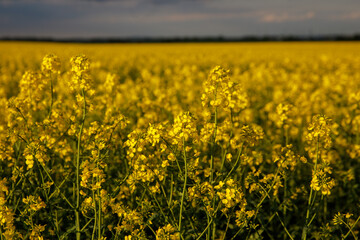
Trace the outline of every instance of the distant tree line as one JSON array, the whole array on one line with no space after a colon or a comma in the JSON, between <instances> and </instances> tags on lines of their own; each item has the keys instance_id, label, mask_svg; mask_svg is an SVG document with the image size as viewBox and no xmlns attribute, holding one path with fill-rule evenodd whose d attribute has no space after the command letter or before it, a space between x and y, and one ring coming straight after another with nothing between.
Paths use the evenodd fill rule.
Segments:
<instances>
[{"instance_id":1,"label":"distant tree line","mask_svg":"<svg viewBox=\"0 0 360 240\"><path fill-rule=\"evenodd\" d=\"M155 43L188 42L256 42L279 41L360 41L360 33L351 35L280 35L271 35L257 36L253 35L238 37L214 36L203 36L199 37L195 36L177 37L105 37L83 38L63 38L41 37L0 37L0 41L31 41L48 42L89 43Z\"/></svg>"}]
</instances>

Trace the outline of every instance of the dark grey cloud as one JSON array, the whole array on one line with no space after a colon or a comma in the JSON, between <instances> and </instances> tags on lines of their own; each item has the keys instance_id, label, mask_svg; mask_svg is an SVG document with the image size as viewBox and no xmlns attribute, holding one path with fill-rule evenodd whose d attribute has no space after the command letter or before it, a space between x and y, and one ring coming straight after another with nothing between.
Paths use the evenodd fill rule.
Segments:
<instances>
[{"instance_id":1,"label":"dark grey cloud","mask_svg":"<svg viewBox=\"0 0 360 240\"><path fill-rule=\"evenodd\" d=\"M290 0L254 0L250 1L228 0L219 1L214 0L65 0L0 0L0 37L9 36L40 36L61 37L120 37L143 36L203 36L216 35L234 36L280 34L350 34L360 32L360 0L345 0L341 1L335 0L304 0L300 1Z\"/></svg>"}]
</instances>

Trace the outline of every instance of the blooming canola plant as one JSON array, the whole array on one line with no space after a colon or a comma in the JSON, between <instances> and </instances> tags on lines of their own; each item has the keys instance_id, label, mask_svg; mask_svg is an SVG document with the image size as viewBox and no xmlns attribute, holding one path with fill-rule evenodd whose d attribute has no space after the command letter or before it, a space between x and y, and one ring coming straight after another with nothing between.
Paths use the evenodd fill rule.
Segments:
<instances>
[{"instance_id":1,"label":"blooming canola plant","mask_svg":"<svg viewBox=\"0 0 360 240\"><path fill-rule=\"evenodd\" d=\"M77 44L0 42L0 233L1 239L200 239L357 239L360 227L359 195L360 119L360 44L355 42L337 43L266 43L140 44Z\"/></svg>"}]
</instances>

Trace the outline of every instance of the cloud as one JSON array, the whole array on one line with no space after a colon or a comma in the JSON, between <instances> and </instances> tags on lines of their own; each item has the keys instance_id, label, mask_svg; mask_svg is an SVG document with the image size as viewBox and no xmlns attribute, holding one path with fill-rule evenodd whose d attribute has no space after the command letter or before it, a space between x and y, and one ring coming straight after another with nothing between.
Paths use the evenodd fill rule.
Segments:
<instances>
[{"instance_id":1,"label":"cloud","mask_svg":"<svg viewBox=\"0 0 360 240\"><path fill-rule=\"evenodd\" d=\"M196 12L194 13L174 13L155 15L151 15L146 17L146 21L154 23L161 22L170 22L174 23L187 22L194 22L201 21L216 20L237 19L243 17L242 15L233 13L208 13Z\"/></svg>"},{"instance_id":2,"label":"cloud","mask_svg":"<svg viewBox=\"0 0 360 240\"><path fill-rule=\"evenodd\" d=\"M224 19L235 18L239 17L239 15L231 13L232 14L222 13L217 13L213 14L209 13L189 13L191 14L185 13L181 13L183 14L170 14L164 17L167 21L181 22L184 21L193 21L215 19Z\"/></svg>"},{"instance_id":3,"label":"cloud","mask_svg":"<svg viewBox=\"0 0 360 240\"><path fill-rule=\"evenodd\" d=\"M207 0L0 0L0 4L5 4L10 5L8 4L30 3L42 3L49 4L49 3L53 4L80 3L97 3L101 4L112 3L116 3L124 5L132 5L130 6L142 4L163 5L172 5L182 3L193 3L204 2Z\"/></svg>"},{"instance_id":4,"label":"cloud","mask_svg":"<svg viewBox=\"0 0 360 240\"><path fill-rule=\"evenodd\" d=\"M360 18L360 11L352 11L354 12L349 12L344 14L340 14L336 16L332 16L331 19L334 20L359 20Z\"/></svg>"},{"instance_id":5,"label":"cloud","mask_svg":"<svg viewBox=\"0 0 360 240\"><path fill-rule=\"evenodd\" d=\"M119 4L123 6L138 6L141 2L142 4L144 0L0 0L0 5L10 5L31 4L37 4L56 5L60 5L87 4L103 4L114 3Z\"/></svg>"},{"instance_id":6,"label":"cloud","mask_svg":"<svg viewBox=\"0 0 360 240\"><path fill-rule=\"evenodd\" d=\"M273 23L292 22L303 21L308 20L314 18L315 14L314 12L308 12L303 14L299 14L279 13L263 13L261 17L260 15L260 22L269 23Z\"/></svg>"},{"instance_id":7,"label":"cloud","mask_svg":"<svg viewBox=\"0 0 360 240\"><path fill-rule=\"evenodd\" d=\"M336 0L304 0L300 1L286 0L254 0L250 1L228 0L224 1L212 0L0 0L0 36L54 36L58 37L65 36L164 36L182 36L191 35L195 36L208 35L241 36L245 35L288 34L308 34L311 30L313 34L322 33L353 33L358 31L358 22L360 18L360 0L344 0L349 4L341 4Z\"/></svg>"}]
</instances>

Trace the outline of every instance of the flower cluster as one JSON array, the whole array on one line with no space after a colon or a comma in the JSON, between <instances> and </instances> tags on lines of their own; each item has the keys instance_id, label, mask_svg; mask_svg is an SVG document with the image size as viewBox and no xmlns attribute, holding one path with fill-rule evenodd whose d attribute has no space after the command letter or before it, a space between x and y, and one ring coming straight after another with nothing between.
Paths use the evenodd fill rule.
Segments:
<instances>
[{"instance_id":1,"label":"flower cluster","mask_svg":"<svg viewBox=\"0 0 360 240\"><path fill-rule=\"evenodd\" d=\"M159 228L156 232L156 240L180 240L180 236L179 233L176 228L169 224L165 226L161 228Z\"/></svg>"},{"instance_id":2,"label":"flower cluster","mask_svg":"<svg viewBox=\"0 0 360 240\"><path fill-rule=\"evenodd\" d=\"M213 212L213 207L212 209L211 202L215 195L214 189L212 185L208 182L203 182L199 185L194 185L193 187L189 187L188 190L188 195L189 199L194 207L201 203L201 205L205 206L206 210L209 212Z\"/></svg>"},{"instance_id":3,"label":"flower cluster","mask_svg":"<svg viewBox=\"0 0 360 240\"><path fill-rule=\"evenodd\" d=\"M35 141L26 146L26 147L23 154L25 159L25 163L26 163L28 169L29 169L33 168L35 160L39 161L39 163L43 164L49 161L50 159L48 155L47 154L45 146L39 142L38 142Z\"/></svg>"},{"instance_id":4,"label":"flower cluster","mask_svg":"<svg viewBox=\"0 0 360 240\"><path fill-rule=\"evenodd\" d=\"M312 121L309 125L307 129L308 130L308 134L306 135L306 139L309 145L313 143L319 142L323 148L327 149L331 146L332 142L331 135L330 137L331 129L331 119L322 115L317 115L313 116Z\"/></svg>"},{"instance_id":5,"label":"flower cluster","mask_svg":"<svg viewBox=\"0 0 360 240\"><path fill-rule=\"evenodd\" d=\"M246 201L244 197L244 195L241 189L233 179L228 179L226 182L220 181L218 185L213 188L217 190L217 192L216 193L220 199L221 203L223 204L223 208L220 210L224 213L227 213L230 209L234 207L240 203L240 205L246 205Z\"/></svg>"},{"instance_id":6,"label":"flower cluster","mask_svg":"<svg viewBox=\"0 0 360 240\"><path fill-rule=\"evenodd\" d=\"M172 143L176 145L176 144L180 144L181 145L183 141L187 141L191 138L194 139L196 135L197 132L194 118L189 112L185 112L180 114L175 118L174 123L172 128L168 134L170 139L172 139Z\"/></svg>"},{"instance_id":7,"label":"flower cluster","mask_svg":"<svg viewBox=\"0 0 360 240\"><path fill-rule=\"evenodd\" d=\"M273 160L278 166L282 171L289 169L289 170L294 171L296 166L300 161L304 163L307 161L305 157L300 157L299 155L295 154L293 150L292 151L293 146L291 144L284 147L280 145L275 145L274 147Z\"/></svg>"},{"instance_id":8,"label":"flower cluster","mask_svg":"<svg viewBox=\"0 0 360 240\"><path fill-rule=\"evenodd\" d=\"M48 54L43 58L42 65L41 67L43 72L47 75L51 74L52 73L59 73L61 66L61 62L59 57L53 54Z\"/></svg>"},{"instance_id":9,"label":"flower cluster","mask_svg":"<svg viewBox=\"0 0 360 240\"><path fill-rule=\"evenodd\" d=\"M292 119L288 116L291 114L291 109L292 111L293 106L289 104L284 104L280 103L276 108L277 117L276 124L279 127L283 127L281 126L288 127L289 127L289 123L290 124Z\"/></svg>"},{"instance_id":10,"label":"flower cluster","mask_svg":"<svg viewBox=\"0 0 360 240\"><path fill-rule=\"evenodd\" d=\"M330 191L335 185L335 180L328 176L332 173L332 172L330 167L322 167L322 168L313 173L311 184L310 187L316 191L320 191L322 194L323 195L330 195L331 193L331 191Z\"/></svg>"},{"instance_id":11,"label":"flower cluster","mask_svg":"<svg viewBox=\"0 0 360 240\"><path fill-rule=\"evenodd\" d=\"M4 178L0 181L0 229L5 239L14 239L20 236L19 235L18 231L17 233L14 224L14 214L12 210L7 206L6 205L6 197L9 193L8 188L6 185L7 184L7 180L8 179Z\"/></svg>"},{"instance_id":12,"label":"flower cluster","mask_svg":"<svg viewBox=\"0 0 360 240\"><path fill-rule=\"evenodd\" d=\"M73 74L72 81L73 82L69 84L72 90L77 89L82 89L86 91L90 89L90 79L91 81L90 72L90 62L89 58L84 55L77 55L79 56L72 57L70 61L71 65L71 70Z\"/></svg>"},{"instance_id":13,"label":"flower cluster","mask_svg":"<svg viewBox=\"0 0 360 240\"><path fill-rule=\"evenodd\" d=\"M350 213L346 213L344 214L339 212L337 213L336 213L333 219L334 226L335 225L339 225L346 224L345 220L346 221L350 221L348 220L354 215Z\"/></svg>"},{"instance_id":14,"label":"flower cluster","mask_svg":"<svg viewBox=\"0 0 360 240\"><path fill-rule=\"evenodd\" d=\"M32 211L35 212L41 209L46 207L46 205L38 195L37 199L35 196L31 195L30 195L25 198L22 199L22 201L25 205L26 203L27 209L28 211Z\"/></svg>"},{"instance_id":15,"label":"flower cluster","mask_svg":"<svg viewBox=\"0 0 360 240\"><path fill-rule=\"evenodd\" d=\"M240 128L234 130L235 133L234 136L230 141L231 146L233 149L237 149L241 147L242 144L246 144L248 146L252 146L256 145L259 141L263 139L264 135L263 131L261 127L253 124L254 125L245 125Z\"/></svg>"},{"instance_id":16,"label":"flower cluster","mask_svg":"<svg viewBox=\"0 0 360 240\"><path fill-rule=\"evenodd\" d=\"M209 75L207 81L205 81L203 86L204 92L201 98L203 106L209 106L216 108L221 106L228 111L238 112L242 110L248 106L248 99L246 94L241 87L240 84L230 80L229 71L219 66L217 66L211 70Z\"/></svg>"}]
</instances>

